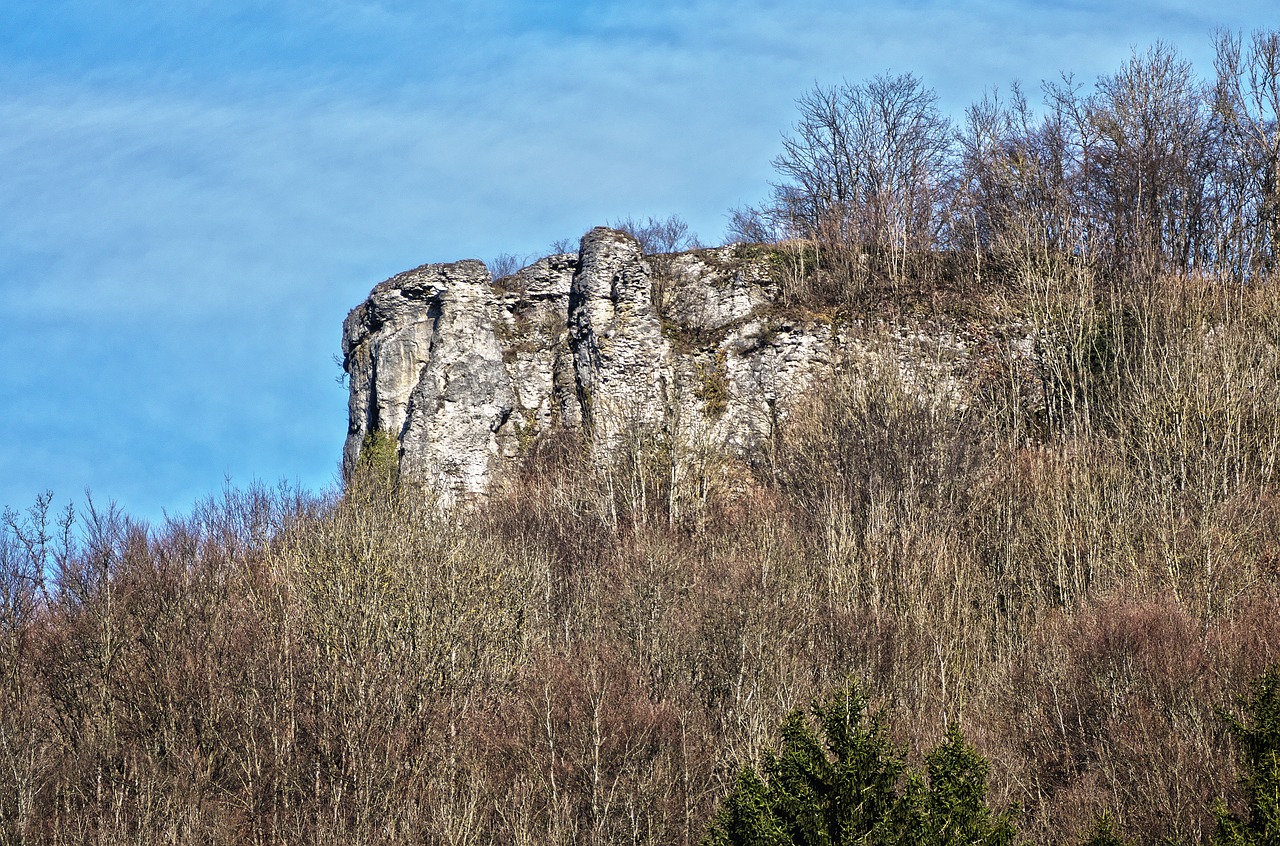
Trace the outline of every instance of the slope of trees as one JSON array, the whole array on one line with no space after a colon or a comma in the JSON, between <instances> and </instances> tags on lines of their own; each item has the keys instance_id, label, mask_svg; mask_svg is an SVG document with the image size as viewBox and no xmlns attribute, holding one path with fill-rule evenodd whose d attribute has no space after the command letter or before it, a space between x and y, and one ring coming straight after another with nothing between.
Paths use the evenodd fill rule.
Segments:
<instances>
[{"instance_id":1,"label":"slope of trees","mask_svg":"<svg viewBox=\"0 0 1280 846\"><path fill-rule=\"evenodd\" d=\"M1205 843L1225 820L1252 820L1256 789L1237 782L1233 737L1253 737L1220 720L1218 710L1280 658L1280 485L1275 458L1280 445L1280 304L1271 285L1238 290L1202 285L1166 289L1134 328L1097 304L1078 308L1088 330L1042 353L1052 411L1030 413L1001 398L998 358L988 403L964 409L937 408L885 373L852 372L784 428L755 474L651 438L608 467L587 461L571 437L538 445L520 475L483 507L446 517L370 461L338 497L316 498L289 490L228 492L182 520L145 530L114 510L89 506L60 518L41 507L8 516L0 544L0 831L9 843L698 843L743 769L777 746L784 716L855 676L886 721L884 729L907 766L920 771L955 723L986 761L990 807L1018 809L1020 837L1046 845L1082 839L1104 811L1133 843ZM1130 359L1099 366L1097 351L1125 346ZM1210 339L1185 327L1213 326Z\"/></svg>"},{"instance_id":2,"label":"slope of trees","mask_svg":"<svg viewBox=\"0 0 1280 846\"><path fill-rule=\"evenodd\" d=\"M937 97L911 74L876 77L864 83L817 86L797 101L800 116L774 165L779 177L769 202L733 212L730 235L745 241L801 239L824 247L830 272L848 277L854 292L876 275L898 282L920 275L921 267L910 259L922 251L952 250L974 262L1011 261L1020 271L1049 259L1082 261L1107 271L1108 281L1147 279L1162 273L1209 273L1241 281L1272 270L1280 243L1280 207L1277 203L1280 168L1280 34L1259 31L1245 44L1229 33L1217 36L1216 79L1203 81L1173 47L1160 43L1134 55L1117 71L1086 86L1069 75L1043 86L1043 107L1035 109L1017 85L1006 98L993 90L968 109L957 129L937 109Z\"/></svg>"}]
</instances>

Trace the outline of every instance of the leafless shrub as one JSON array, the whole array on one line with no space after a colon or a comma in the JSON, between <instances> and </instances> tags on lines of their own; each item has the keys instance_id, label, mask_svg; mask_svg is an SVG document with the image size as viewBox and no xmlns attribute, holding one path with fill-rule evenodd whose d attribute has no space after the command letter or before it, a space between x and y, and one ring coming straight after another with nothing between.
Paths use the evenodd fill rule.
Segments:
<instances>
[{"instance_id":1,"label":"leafless shrub","mask_svg":"<svg viewBox=\"0 0 1280 846\"><path fill-rule=\"evenodd\" d=\"M1217 252L1223 265L1232 268L1242 278L1249 278L1254 267L1265 272L1273 270L1280 245L1280 31L1255 31L1245 47L1238 36L1223 32L1216 37L1216 62L1215 111L1221 121L1226 151L1220 172L1221 220Z\"/></svg>"},{"instance_id":2,"label":"leafless shrub","mask_svg":"<svg viewBox=\"0 0 1280 846\"><path fill-rule=\"evenodd\" d=\"M766 205L757 206L745 205L731 210L729 214L729 224L726 234L726 244L773 244L787 239L789 235L783 223L777 219L776 210Z\"/></svg>"},{"instance_id":3,"label":"leafless shrub","mask_svg":"<svg viewBox=\"0 0 1280 846\"><path fill-rule=\"evenodd\" d=\"M523 266L524 262L516 256L510 253L503 252L486 263L492 279L496 281L512 276Z\"/></svg>"},{"instance_id":4,"label":"leafless shrub","mask_svg":"<svg viewBox=\"0 0 1280 846\"><path fill-rule=\"evenodd\" d=\"M613 221L608 225L635 238L646 256L652 256L696 249L701 246L696 235L689 228L687 222L675 214L661 219L649 217L642 221L628 217Z\"/></svg>"}]
</instances>

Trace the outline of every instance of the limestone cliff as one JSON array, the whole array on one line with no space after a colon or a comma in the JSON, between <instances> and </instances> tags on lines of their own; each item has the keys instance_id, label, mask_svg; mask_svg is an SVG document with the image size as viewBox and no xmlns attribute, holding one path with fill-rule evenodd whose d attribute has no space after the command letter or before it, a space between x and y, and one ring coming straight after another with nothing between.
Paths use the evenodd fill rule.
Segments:
<instances>
[{"instance_id":1,"label":"limestone cliff","mask_svg":"<svg viewBox=\"0 0 1280 846\"><path fill-rule=\"evenodd\" d=\"M962 325L899 323L874 329L782 306L777 253L758 248L727 247L647 258L634 239L618 231L598 227L583 237L578 253L546 257L506 278L493 280L479 261L423 266L381 282L344 322L343 353L350 386L349 423L343 465L350 470L371 431L392 433L398 441L401 478L436 490L448 501L479 494L539 436L561 426L585 432L596 450L605 454L636 433L659 433L673 442L706 446L749 457L812 386L852 362L872 359L896 368L905 381L951 402L964 402L963 377L982 332ZM890 350L870 338L890 338Z\"/></svg>"}]
</instances>

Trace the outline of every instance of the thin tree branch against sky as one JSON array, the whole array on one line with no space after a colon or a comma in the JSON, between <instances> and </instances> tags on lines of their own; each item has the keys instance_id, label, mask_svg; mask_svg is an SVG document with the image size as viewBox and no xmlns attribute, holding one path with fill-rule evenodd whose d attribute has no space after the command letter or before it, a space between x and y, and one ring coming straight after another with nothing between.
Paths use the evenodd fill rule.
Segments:
<instances>
[{"instance_id":1,"label":"thin tree branch against sky","mask_svg":"<svg viewBox=\"0 0 1280 846\"><path fill-rule=\"evenodd\" d=\"M1157 39L1175 45L1205 79L1213 74L1213 31L1277 26L1273 5L1265 0L1206 6L1190 2L793 2L399 2L188 0L0 0L0 409L0 503L20 508L46 488L67 499L87 487L145 519L182 511L223 484L286 479L314 489L334 483L345 429L346 398L332 363L343 317L377 281L422 262L538 254L609 219L680 214L706 244L720 241L730 208L766 197L782 136L795 120L795 99L818 84L909 72L938 93L940 111L954 119L989 86L1020 80L1035 100L1041 82L1066 69L1090 84Z\"/></svg>"}]
</instances>

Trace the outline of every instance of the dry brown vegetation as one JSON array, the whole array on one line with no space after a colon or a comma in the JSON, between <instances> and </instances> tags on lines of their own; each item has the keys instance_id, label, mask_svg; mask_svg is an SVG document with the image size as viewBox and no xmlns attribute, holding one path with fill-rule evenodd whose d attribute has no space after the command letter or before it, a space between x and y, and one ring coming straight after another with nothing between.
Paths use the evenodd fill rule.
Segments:
<instances>
[{"instance_id":1,"label":"dry brown vegetation","mask_svg":"<svg viewBox=\"0 0 1280 846\"><path fill-rule=\"evenodd\" d=\"M1228 732L1215 712L1280 656L1280 309L1270 218L1218 231L1187 253L1179 219L1133 233L1118 224L1068 244L1077 222L1104 219L1069 206L1070 191L1033 190L1032 152L1004 140L988 148L985 192L1032 206L985 204L972 261L951 276L1034 328L1035 403L996 350L979 401L960 409L922 398L887 373L852 370L781 426L772 448L748 468L638 432L610 464L593 461L571 433L537 443L522 470L486 502L451 515L395 485L394 474L368 461L338 495L318 497L286 489L227 491L184 518L146 530L112 508L51 515L46 497L0 530L0 842L17 844L290 843L697 843L740 769L772 744L784 714L854 677L887 713L894 738L918 761L954 720L991 763L992 805L1018 807L1020 833L1033 844L1076 842L1107 811L1136 843L1208 841L1215 796L1240 802ZM845 298L878 278L896 292L910 281L909 251L866 262L862 237L793 248L790 297ZM1271 182L1257 199L1242 215L1275 206ZM1119 222L1132 212L1122 193L1107 196ZM1109 80L1099 96L1120 97L1119 81Z\"/></svg>"},{"instance_id":2,"label":"dry brown vegetation","mask_svg":"<svg viewBox=\"0 0 1280 846\"><path fill-rule=\"evenodd\" d=\"M696 843L742 763L758 759L787 712L853 675L888 709L895 740L918 752L933 747L955 718L992 763L993 804L1021 807L1021 832L1034 843L1069 842L1108 810L1137 842L1206 840L1213 797L1234 794L1234 764L1223 724L1213 713L1280 655L1280 494L1275 456L1280 445L1280 308L1274 284L1230 288L1171 278L1140 303L1094 305L1080 315L1089 329L1043 347L1047 411L1019 416L1011 400L958 411L926 402L884 375L853 373L787 426L750 477L643 442L606 468L588 462L572 437L541 444L523 472L482 507L448 517L370 468L333 501L285 490L229 492L184 519L146 532L112 510L87 509L65 527L40 508L10 518L0 551L3 582L0 822L7 843L306 842ZM1097 347L1126 349L1099 366Z\"/></svg>"}]
</instances>

